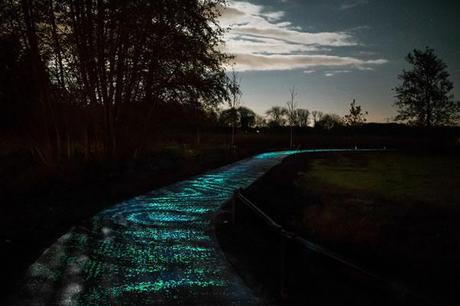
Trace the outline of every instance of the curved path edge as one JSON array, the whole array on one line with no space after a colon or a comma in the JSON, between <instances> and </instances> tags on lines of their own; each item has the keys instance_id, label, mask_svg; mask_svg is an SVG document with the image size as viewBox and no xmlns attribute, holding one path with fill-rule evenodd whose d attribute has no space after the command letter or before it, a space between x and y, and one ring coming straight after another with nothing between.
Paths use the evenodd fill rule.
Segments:
<instances>
[{"instance_id":1,"label":"curved path edge","mask_svg":"<svg viewBox=\"0 0 460 306\"><path fill-rule=\"evenodd\" d=\"M247 187L287 156L298 153L338 152L357 151L350 149L313 149L264 153L156 190L121 203L99 213L89 220L73 228L47 249L33 265L29 267L21 293L16 296L11 304L24 305L253 305L261 303L229 265L214 235L211 222L221 205L230 199L236 189ZM370 149L358 151L376 151Z\"/></svg>"}]
</instances>

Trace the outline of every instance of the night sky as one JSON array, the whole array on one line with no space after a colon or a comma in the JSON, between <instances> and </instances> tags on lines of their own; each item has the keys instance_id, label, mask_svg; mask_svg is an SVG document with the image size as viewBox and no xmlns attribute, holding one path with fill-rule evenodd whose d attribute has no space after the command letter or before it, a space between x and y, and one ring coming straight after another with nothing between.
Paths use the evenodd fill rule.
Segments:
<instances>
[{"instance_id":1,"label":"night sky","mask_svg":"<svg viewBox=\"0 0 460 306\"><path fill-rule=\"evenodd\" d=\"M308 0L280 0L252 1L230 1L221 18L221 25L233 28L225 35L226 51L235 55L235 68L242 77L242 104L262 114L273 105L284 105L289 97L289 88L295 86L299 93L298 100L299 107L344 115L352 99L356 98L358 103L369 112L369 121L384 122L395 115L393 89L398 83L397 76L406 65L404 58L414 48L432 47L446 63L455 87L454 95L460 99L460 1L394 0Z\"/></svg>"}]
</instances>

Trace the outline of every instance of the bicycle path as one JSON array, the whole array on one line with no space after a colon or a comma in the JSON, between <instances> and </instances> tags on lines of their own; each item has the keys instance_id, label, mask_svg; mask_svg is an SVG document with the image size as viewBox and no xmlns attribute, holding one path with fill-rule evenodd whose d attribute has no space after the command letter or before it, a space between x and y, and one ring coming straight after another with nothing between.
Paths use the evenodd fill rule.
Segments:
<instances>
[{"instance_id":1,"label":"bicycle path","mask_svg":"<svg viewBox=\"0 0 460 306\"><path fill-rule=\"evenodd\" d=\"M83 224L73 228L54 243L28 270L23 291L17 301L20 305L254 305L260 302L227 263L215 237L212 227L212 219L222 204L230 199L236 189L247 187L287 156L295 153L343 151L348 150L302 150L265 153L130 199L101 212Z\"/></svg>"}]
</instances>

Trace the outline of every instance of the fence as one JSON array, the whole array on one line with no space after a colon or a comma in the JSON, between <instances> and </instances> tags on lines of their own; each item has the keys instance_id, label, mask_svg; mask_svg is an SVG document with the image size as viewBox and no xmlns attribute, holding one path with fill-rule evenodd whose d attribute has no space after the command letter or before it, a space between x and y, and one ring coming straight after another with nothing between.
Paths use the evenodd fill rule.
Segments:
<instances>
[{"instance_id":1,"label":"fence","mask_svg":"<svg viewBox=\"0 0 460 306\"><path fill-rule=\"evenodd\" d=\"M231 213L232 223L241 227L245 226L244 234L257 235L252 246L253 252L257 252L261 262L266 265L267 278L276 278L275 287L279 292L278 297L288 304L331 305L435 305L409 290L401 284L389 281L321 246L305 239L293 232L286 230L263 211L243 195L241 190L237 190L234 194L231 205ZM260 236L267 241L266 245L257 249ZM248 227L252 227L249 232Z\"/></svg>"}]
</instances>

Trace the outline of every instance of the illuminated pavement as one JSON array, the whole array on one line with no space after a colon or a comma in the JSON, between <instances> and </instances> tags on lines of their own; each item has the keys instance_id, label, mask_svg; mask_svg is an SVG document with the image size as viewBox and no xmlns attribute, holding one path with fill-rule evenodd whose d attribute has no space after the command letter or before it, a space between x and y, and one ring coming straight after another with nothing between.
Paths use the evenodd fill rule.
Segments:
<instances>
[{"instance_id":1,"label":"illuminated pavement","mask_svg":"<svg viewBox=\"0 0 460 306\"><path fill-rule=\"evenodd\" d=\"M243 305L258 304L258 300L229 266L216 240L211 224L212 218L222 204L229 199L237 188L246 187L253 182L288 155L300 152L322 152L335 150L307 150L265 153L137 197L103 211L84 224L73 228L50 247L29 269L24 288L18 303L22 305L191 305Z\"/></svg>"}]
</instances>

